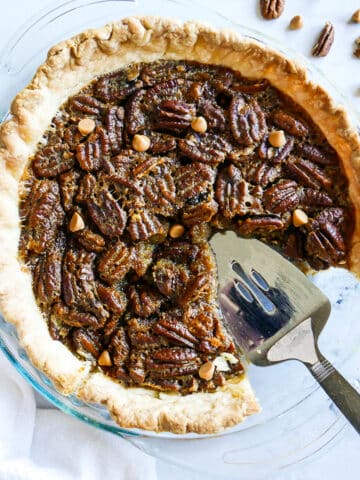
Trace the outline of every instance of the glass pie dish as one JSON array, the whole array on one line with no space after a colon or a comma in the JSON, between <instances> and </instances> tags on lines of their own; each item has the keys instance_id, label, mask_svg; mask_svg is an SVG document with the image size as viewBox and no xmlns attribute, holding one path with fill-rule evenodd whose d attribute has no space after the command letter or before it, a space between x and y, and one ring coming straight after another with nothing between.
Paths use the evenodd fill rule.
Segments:
<instances>
[{"instance_id":1,"label":"glass pie dish","mask_svg":"<svg viewBox=\"0 0 360 480\"><path fill-rule=\"evenodd\" d=\"M32 366L20 345L12 327L2 321L1 326L1 347L23 376L48 399L61 409L91 424L124 437L146 452L190 469L230 477L257 478L280 469L288 468L302 461L308 461L333 444L344 430L345 422L337 411L298 364L291 362L268 369L251 368L249 373L264 410L243 424L220 435L212 436L157 434L119 428L100 406L81 402L74 396L64 397L57 392L47 378ZM72 1L43 12L24 27L7 46L2 57L2 70L3 84L10 85L4 103L27 83L48 47L80 30L128 15L153 13L160 10L165 15L182 18L204 18L204 7L198 8L186 1L152 2L151 6L124 1L98 1L88 2ZM356 323L359 311L356 299L359 284L350 274L341 270L334 270L317 275L314 280L329 296L333 305L333 315L321 339L323 348L329 357L347 376L350 380L354 380L358 340L360 333ZM218 27L231 27L244 35L251 36L281 49L274 41L235 24L211 10L206 10L206 20ZM323 83L336 99L339 94L312 69L310 73L318 83ZM30 35L33 47L30 56L25 47ZM285 51L286 55L304 63L291 52Z\"/></svg>"}]
</instances>

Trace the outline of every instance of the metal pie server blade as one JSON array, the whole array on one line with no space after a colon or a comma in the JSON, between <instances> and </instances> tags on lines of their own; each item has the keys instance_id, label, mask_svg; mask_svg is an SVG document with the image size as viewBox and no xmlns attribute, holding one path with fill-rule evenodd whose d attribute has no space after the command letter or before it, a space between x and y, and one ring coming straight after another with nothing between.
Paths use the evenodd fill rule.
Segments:
<instances>
[{"instance_id":1,"label":"metal pie server blade","mask_svg":"<svg viewBox=\"0 0 360 480\"><path fill-rule=\"evenodd\" d=\"M353 426L360 434L360 395L342 376L319 351L317 340L330 314L331 306L327 297L296 267L278 253L274 249L255 239L243 239L230 230L224 234L218 233L213 236L210 242L217 259L219 282L219 301L227 328L231 332L236 343L244 351L251 362L257 365L265 366L287 360L294 359L303 362L311 373Z\"/></svg>"}]
</instances>

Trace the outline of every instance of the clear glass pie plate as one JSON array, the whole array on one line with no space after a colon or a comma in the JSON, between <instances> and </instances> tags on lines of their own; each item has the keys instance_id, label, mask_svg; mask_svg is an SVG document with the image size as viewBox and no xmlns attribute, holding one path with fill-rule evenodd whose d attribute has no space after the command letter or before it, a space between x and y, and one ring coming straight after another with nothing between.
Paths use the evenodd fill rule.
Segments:
<instances>
[{"instance_id":1,"label":"clear glass pie plate","mask_svg":"<svg viewBox=\"0 0 360 480\"><path fill-rule=\"evenodd\" d=\"M58 393L46 376L34 368L20 344L14 328L0 317L0 348L21 374L43 396L63 411L98 428L109 431L126 439L147 453L193 471L202 472L209 478L213 477L251 480L264 478L280 470L290 469L302 462L309 462L336 444L349 426L338 411L301 364L293 361L267 368L249 367L249 376L262 406L262 412L250 418L240 425L222 434L213 436L158 434L136 430L124 430L114 423L105 409L99 405L83 403L74 396L66 397ZM326 87L337 101L344 103L342 95L312 66L302 57L278 44L272 39L235 23L221 14L189 0L157 0L136 2L117 0L74 0L59 4L55 4L37 14L20 28L4 49L0 57L0 75L2 87L0 106L1 119L6 118L10 100L31 78L36 68L43 60L49 47L57 42L85 29L130 15L159 14L170 17L205 21L219 28L230 28L271 45L308 67L311 78ZM345 270L335 269L315 275L313 280L330 298L332 305L332 314L319 342L324 353L353 384L359 386L360 380L358 370L360 355L360 283ZM353 120L358 122L354 113Z\"/></svg>"}]
</instances>

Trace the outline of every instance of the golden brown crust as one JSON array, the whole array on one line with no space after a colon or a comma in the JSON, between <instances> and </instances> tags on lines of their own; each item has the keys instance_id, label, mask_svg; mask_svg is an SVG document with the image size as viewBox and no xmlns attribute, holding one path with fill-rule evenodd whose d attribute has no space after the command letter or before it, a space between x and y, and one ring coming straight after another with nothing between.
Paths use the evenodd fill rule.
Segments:
<instances>
[{"instance_id":1,"label":"golden brown crust","mask_svg":"<svg viewBox=\"0 0 360 480\"><path fill-rule=\"evenodd\" d=\"M17 246L19 237L18 182L29 159L59 106L96 76L118 69L130 63L160 59L183 59L228 66L251 78L265 78L303 107L323 132L328 141L339 154L344 171L349 181L349 195L355 207L355 229L351 242L349 265L354 274L360 275L360 145L358 135L352 127L345 111L334 103L325 90L309 81L304 69L270 48L228 31L218 31L195 22L182 23L155 17L129 18L96 30L89 30L52 48L45 62L41 65L29 86L17 95L11 107L12 118L0 127L0 160L1 164L0 193L0 306L7 320L17 327L21 344L25 347L33 363L47 374L64 393L77 392L82 399L104 403L122 427L135 427L158 431L213 433L242 421L244 417L258 410L258 405L246 378L238 379L238 383L229 383L216 393L197 393L190 396L166 395L143 389L125 389L100 373L88 373L89 365L77 359L60 343L52 340L32 292L30 275L17 259Z\"/></svg>"}]
</instances>

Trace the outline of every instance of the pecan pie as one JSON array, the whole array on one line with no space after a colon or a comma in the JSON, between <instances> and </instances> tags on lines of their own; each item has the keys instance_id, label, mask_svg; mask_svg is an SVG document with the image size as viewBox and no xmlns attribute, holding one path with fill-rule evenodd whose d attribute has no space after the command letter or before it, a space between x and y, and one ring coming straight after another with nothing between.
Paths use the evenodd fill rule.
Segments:
<instances>
[{"instance_id":1,"label":"pecan pie","mask_svg":"<svg viewBox=\"0 0 360 480\"><path fill-rule=\"evenodd\" d=\"M360 160L359 140L342 109L335 105L324 90L308 81L303 70L280 54L256 42L192 22L182 24L158 18L130 18L100 29L86 32L53 48L31 83L12 103L12 118L1 126L1 196L0 271L1 307L6 319L16 325L20 340L34 364L47 374L61 392L106 405L119 425L159 431L212 433L236 424L259 408L246 376L242 358L224 327L217 299L217 268L208 241L214 231L232 229L242 236L257 237L279 249L302 268L318 270L341 264L359 275L359 182Z\"/></svg>"}]
</instances>

